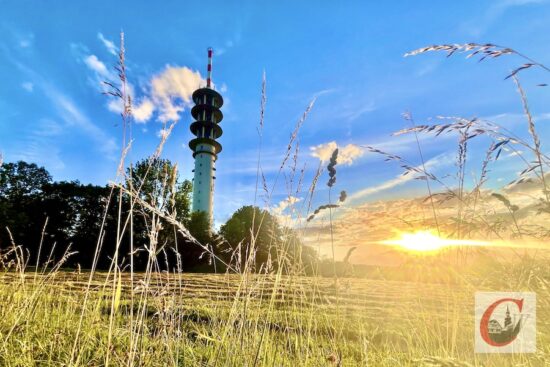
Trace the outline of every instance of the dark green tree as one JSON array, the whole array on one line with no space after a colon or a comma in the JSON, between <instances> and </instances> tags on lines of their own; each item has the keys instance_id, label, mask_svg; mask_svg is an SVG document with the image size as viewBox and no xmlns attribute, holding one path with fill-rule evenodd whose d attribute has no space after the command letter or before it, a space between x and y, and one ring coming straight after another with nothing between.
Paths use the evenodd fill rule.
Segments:
<instances>
[{"instance_id":1,"label":"dark green tree","mask_svg":"<svg viewBox=\"0 0 550 367\"><path fill-rule=\"evenodd\" d=\"M36 164L31 164L21 161L14 163L4 163L0 168L0 247L5 248L10 245L11 241L8 231L10 231L16 244L26 245L33 241L39 241L41 228L43 227L45 221L45 217L39 207L43 188L47 184L51 182L52 178L45 168L37 166Z\"/></svg>"},{"instance_id":2,"label":"dark green tree","mask_svg":"<svg viewBox=\"0 0 550 367\"><path fill-rule=\"evenodd\" d=\"M201 245L190 243L187 244L184 255L190 259L199 259L192 266L192 270L205 272L218 271L216 272L225 271L225 267L223 263L219 261L223 256L221 253L221 248L218 247L219 241L217 234L213 231L209 217L206 212L199 211L191 213L190 220L187 227L193 236Z\"/></svg>"},{"instance_id":3,"label":"dark green tree","mask_svg":"<svg viewBox=\"0 0 550 367\"><path fill-rule=\"evenodd\" d=\"M127 170L128 181L125 186L135 192L139 192L140 199L160 212L173 217L189 229L191 233L204 245L211 242L207 218L197 213L191 214L191 205L192 183L188 180L180 181L177 167L168 159L145 159L137 162L131 171ZM174 226L162 218L162 228L158 237L159 246L158 250L162 252L162 256L166 255L169 259L159 259L159 265L168 262L170 267L180 262L185 270L191 270L207 262L207 257L202 256L204 249L181 235ZM137 248L143 248L149 241L150 222L152 213L146 205L142 205L138 202L135 208L137 214L134 217L134 243ZM174 257L176 252L180 254L179 260ZM143 263L146 259L138 259L138 263Z\"/></svg>"},{"instance_id":4,"label":"dark green tree","mask_svg":"<svg viewBox=\"0 0 550 367\"><path fill-rule=\"evenodd\" d=\"M38 194L41 192L44 185L52 181L52 177L44 167L40 167L33 163L30 164L23 161L19 161L15 163L5 163L0 166L0 197L20 198L26 196L30 196Z\"/></svg>"},{"instance_id":5,"label":"dark green tree","mask_svg":"<svg viewBox=\"0 0 550 367\"><path fill-rule=\"evenodd\" d=\"M31 266L35 265L37 260L43 264L52 253L52 264L59 260L71 245L71 251L78 251L68 259L64 266L75 266L79 264L86 269L91 266L110 190L109 188L91 185L81 185L78 181L70 182L53 182L48 172L42 167L24 162L5 163L0 169L0 222L2 226L0 230L0 246L4 249L11 243L6 227L10 230L15 244L23 246L29 255L27 263ZM111 229L116 228L116 219L112 213L106 217L105 243L111 243L113 237ZM108 265L108 256L106 250L99 259L101 269ZM40 259L36 259L40 253Z\"/></svg>"},{"instance_id":6,"label":"dark green tree","mask_svg":"<svg viewBox=\"0 0 550 367\"><path fill-rule=\"evenodd\" d=\"M188 179L180 182L177 167L170 160L158 158L154 159L149 158L138 161L133 167L127 169L127 173L128 181L126 185L130 188L139 193L141 199L158 210L172 214L175 213L177 220L185 224L190 218L190 212L192 188L192 184Z\"/></svg>"},{"instance_id":7,"label":"dark green tree","mask_svg":"<svg viewBox=\"0 0 550 367\"><path fill-rule=\"evenodd\" d=\"M98 266L100 269L107 268L110 261L109 257L113 254L111 250L116 239L116 206L111 205L106 214L105 210L111 188L106 186L84 185L77 181L71 182L56 182L45 185L41 197L40 208L44 217L48 217L48 225L46 229L46 237L43 246L47 253L55 241L56 245L54 253L56 259L60 259L67 248L71 244L71 250L77 252L68 259L67 265L74 267L78 265L84 268L91 268L104 216L105 218L103 249L100 253Z\"/></svg>"},{"instance_id":8,"label":"dark green tree","mask_svg":"<svg viewBox=\"0 0 550 367\"><path fill-rule=\"evenodd\" d=\"M206 212L198 211L200 212L194 212L190 215L190 219L187 227L190 232L196 240L197 239L202 245L210 244L213 240L213 235L210 223L210 220Z\"/></svg>"},{"instance_id":9,"label":"dark green tree","mask_svg":"<svg viewBox=\"0 0 550 367\"><path fill-rule=\"evenodd\" d=\"M316 260L316 252L311 248L304 246L294 230L281 226L276 217L267 211L254 206L244 206L237 210L232 216L220 229L220 234L226 241L225 245L233 252L233 258L237 257L240 261L239 265L242 270L249 256L253 256L252 266L256 272L262 269L272 270L282 266L285 272L293 268L304 270L306 263L309 269Z\"/></svg>"}]
</instances>

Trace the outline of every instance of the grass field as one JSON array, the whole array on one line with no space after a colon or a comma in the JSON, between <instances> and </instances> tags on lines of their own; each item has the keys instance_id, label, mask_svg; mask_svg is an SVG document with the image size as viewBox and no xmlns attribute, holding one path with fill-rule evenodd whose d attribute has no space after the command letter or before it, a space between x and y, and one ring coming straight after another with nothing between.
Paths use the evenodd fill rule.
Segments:
<instances>
[{"instance_id":1,"label":"grass field","mask_svg":"<svg viewBox=\"0 0 550 367\"><path fill-rule=\"evenodd\" d=\"M128 274L123 273L114 287L105 273L96 273L92 280L89 273L57 272L38 274L9 272L1 274L0 299L0 366L98 366L107 364L115 366L129 365L130 361L139 366L362 366L542 366L550 364L550 312L549 271L544 261L496 268L494 274L460 276L447 266L446 281L438 283L384 280L384 273L377 279L332 278L223 274L213 275L156 273L135 275L133 292ZM474 331L474 292L482 290L503 291L512 289L537 291L537 338L538 350L537 354L483 355L473 353ZM393 269L403 275L404 269Z\"/></svg>"},{"instance_id":2,"label":"grass field","mask_svg":"<svg viewBox=\"0 0 550 367\"><path fill-rule=\"evenodd\" d=\"M117 228L110 243L110 273L60 270L71 253L69 247L61 259L39 262L46 229L45 224L35 263L55 267L35 271L28 266L31 255L11 237L12 247L0 253L0 350L0 366L382 366L550 366L550 270L546 244L550 235L546 214L550 213L550 190L547 183L550 157L545 156L525 94L515 74L531 65L550 70L541 64L533 63L512 72L527 117L528 142L488 121L443 116L437 125L416 125L409 114L404 118L411 126L393 135L414 134L421 165L369 146L360 147L400 165L405 171L392 182L405 182L405 175L425 181L428 196L410 200L392 212L390 203L378 212L359 212L360 225L372 229L378 220L379 228L403 233L396 221L408 230L437 230L439 242L453 241L457 256L436 258L420 257L397 268L380 268L356 278L340 277L352 266L348 260L358 241L373 240L368 232L360 232L351 239L347 219L332 212L344 204L348 194L339 187L340 198L335 201L338 148L333 149L328 164L328 202L313 209L312 200L325 163L322 159L307 189L298 164L298 133L316 100L312 101L296 124L272 184L267 184L260 163L265 96L265 75L263 79L254 206L260 202L260 191L268 209L287 208L296 215L282 231L273 231L275 221L261 226L267 214L253 211L250 229L241 226L238 238L230 247L225 274L183 274L180 262L175 273L157 272L162 251L166 251L166 236L159 234L164 226L179 235L200 246L215 264L222 260L213 237L201 244L176 217L176 165L169 178L151 177L156 188L147 193L143 185L176 122L164 129L156 152L145 161L142 183L134 185L130 179L136 177L132 167L124 174L130 143L122 150L117 182L112 183L93 258L95 270L107 228ZM474 354L474 294L480 291L531 291L537 294L537 352L530 354ZM456 165L452 185L427 170L417 133L455 133L458 138ZM517 152L513 145L529 151L531 158L523 158L525 166L514 181L519 195L510 190L508 197L485 187L490 169L505 147ZM506 250L515 256L503 260L493 241L470 261L461 241L476 240L478 235L487 240L536 241L538 245L530 254L518 255L521 247ZM469 52L493 58L518 52L495 45L470 44L434 46L413 51L411 55L432 51ZM476 179L469 184L468 143L481 134L492 139ZM321 247L320 234L326 234L324 246L333 256L326 261L304 262L302 248L290 233L315 233L307 244ZM127 89L122 34L118 70L122 88L110 92L123 102L122 124L125 128L130 120L130 98L121 92ZM144 217L146 245L135 249L133 239L142 232L134 230L134 216ZM132 263L137 250L148 252L146 271L138 274ZM283 179L288 197L277 206L270 199ZM105 226L109 206L119 203L115 226ZM425 239L411 243L419 253L430 249ZM341 262L335 255L335 248L347 245L348 253ZM122 240L129 240L129 263L123 261ZM328 215L327 223L312 222L320 212ZM256 255L270 254L263 264L256 264ZM123 211L123 197L128 197L128 211ZM319 271L320 264L328 264L329 272ZM190 256L186 247L177 256ZM304 276L311 273L331 276Z\"/></svg>"}]
</instances>

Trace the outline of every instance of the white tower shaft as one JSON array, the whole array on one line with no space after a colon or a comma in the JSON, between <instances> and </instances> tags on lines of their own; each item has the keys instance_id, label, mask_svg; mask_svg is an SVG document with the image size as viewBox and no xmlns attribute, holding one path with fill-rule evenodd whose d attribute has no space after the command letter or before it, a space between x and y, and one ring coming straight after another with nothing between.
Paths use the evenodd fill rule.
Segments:
<instances>
[{"instance_id":1,"label":"white tower shaft","mask_svg":"<svg viewBox=\"0 0 550 367\"><path fill-rule=\"evenodd\" d=\"M215 147L209 144L204 143L197 146L198 149L195 158L195 162L193 186L193 201L192 205L193 211L202 211L208 213L212 223L214 182L215 176Z\"/></svg>"},{"instance_id":2,"label":"white tower shaft","mask_svg":"<svg viewBox=\"0 0 550 367\"><path fill-rule=\"evenodd\" d=\"M209 47L208 52L207 84L206 87L197 89L192 96L195 106L191 109L191 114L195 120L190 127L191 132L196 136L189 142L189 146L193 152L194 160L193 199L192 208L193 212L206 212L211 225L213 221L213 200L215 173L216 169L215 164L218 155L222 149L221 145L217 140L222 134L222 130L219 124L224 117L220 109L223 104L223 99L221 95L212 88L211 79L213 50Z\"/></svg>"}]
</instances>

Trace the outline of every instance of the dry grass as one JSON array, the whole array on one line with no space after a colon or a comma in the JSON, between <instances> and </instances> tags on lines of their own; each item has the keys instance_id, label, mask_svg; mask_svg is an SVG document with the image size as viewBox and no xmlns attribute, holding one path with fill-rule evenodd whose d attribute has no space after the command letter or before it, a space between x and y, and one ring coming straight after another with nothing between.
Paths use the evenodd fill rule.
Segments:
<instances>
[{"instance_id":1,"label":"dry grass","mask_svg":"<svg viewBox=\"0 0 550 367\"><path fill-rule=\"evenodd\" d=\"M112 314L109 274L96 272L90 284L87 279L88 274L57 271L35 274L2 273L0 333L3 341L0 356L0 364L8 366L52 365L103 365L108 357L111 365L175 366L180 365L247 365L306 366L337 365L328 360L335 354L341 366L372 365L381 366L412 365L452 365L458 362L474 366L541 366L550 355L550 323L546 322L549 316L548 270L542 261L526 260L529 264L521 263L511 268L504 264L485 274L456 274L457 269L446 267L431 270L447 281L433 283L389 280L391 272L385 271L376 279L340 279L336 290L332 279L260 274L189 275L174 273L135 274L135 288L131 289L129 274L122 273L119 307ZM538 339L539 353L532 355L477 355L473 353L473 292L481 290L517 289L518 285L521 289L537 291L539 306ZM85 315L73 361L69 352L74 341L81 313ZM131 301L132 291L136 297L149 299L144 308ZM132 326L131 312L144 316L139 327ZM85 292L89 298L87 305L80 302ZM113 328L108 328L110 317L114 317ZM528 264L530 275L524 273ZM245 303L248 312L242 312Z\"/></svg>"},{"instance_id":2,"label":"dry grass","mask_svg":"<svg viewBox=\"0 0 550 367\"><path fill-rule=\"evenodd\" d=\"M171 272L160 272L156 255L165 251L158 237L162 219L174 227L175 231L200 245L209 256L215 256L211 244L199 244L177 218L171 207L154 197L147 200L140 197L142 188L125 185L124 169L120 169L110 197L116 193L129 197L132 209L126 218L119 212L118 244L132 226L134 209L147 218L150 242L146 249L149 257L145 273L123 272L115 252L111 270L104 273L93 269L85 273L61 270L66 257L52 266L30 269L25 252L15 243L2 253L3 272L0 277L0 364L8 366L292 366L543 366L550 357L550 278L546 259L540 256L518 258L513 262L500 262L480 253L481 262L471 269L445 260L415 262L394 270L380 269L367 280L345 278L325 279L316 275L306 277L301 262L286 267L254 269L257 233L252 233L246 259L240 259L240 248L235 251L226 274L210 275L187 275L182 273L180 264L170 264ZM481 187L486 182L490 165L496 161L505 146L522 146L535 155L535 161L525 160L526 167L514 184L536 177L546 198L541 205L542 211L549 207L545 171L550 160L543 152L524 92L517 82L533 142L526 142L492 122L457 117L441 118L441 125L413 125L395 134L414 133L421 164L417 165L402 157L370 147L365 148L404 168L404 175L414 175L427 183L428 195L437 229L454 237L465 238L488 231L501 238L500 226L492 218L479 210L479 202L485 199ZM519 290L538 292L538 353L530 355L477 355L473 353L473 294L478 290ZM260 103L259 142L255 202L261 190L268 209L281 175L283 179L298 233L328 208L332 234L332 210L345 202L346 193L341 191L338 203L332 203L331 190L335 183L337 152L333 154L329 168L329 203L310 213L313 197L324 167L319 165L309 186L304 183L306 167L300 163L299 133L315 102L311 102L295 125L273 184L268 184L261 168L262 138L266 108L266 84L264 75ZM417 134L457 134L457 171L452 184L428 171ZM131 102L126 94L125 54L122 43L118 69L121 84L109 83L114 97L122 100L124 106L122 168L131 145L125 128L131 125ZM409 53L414 55L430 51L464 52L490 59L511 54L526 58L513 50L492 45L435 45ZM465 183L469 141L481 135L491 140L476 183L471 190ZM453 200L456 204L456 219L440 218L437 202ZM176 123L165 129L153 157L158 158ZM510 221L515 221L513 204L501 194L500 201L510 210ZM529 59L531 66L522 66L509 75L517 81L517 74L532 66L546 67ZM298 209L290 199L294 196L310 197ZM529 237L529 231L516 222L516 233ZM281 257L286 258L289 246L284 243L278 251ZM102 228L98 238L96 254L101 250L104 232ZM175 183L166 181L163 190L172 190ZM264 218L253 218L261 226Z\"/></svg>"}]
</instances>

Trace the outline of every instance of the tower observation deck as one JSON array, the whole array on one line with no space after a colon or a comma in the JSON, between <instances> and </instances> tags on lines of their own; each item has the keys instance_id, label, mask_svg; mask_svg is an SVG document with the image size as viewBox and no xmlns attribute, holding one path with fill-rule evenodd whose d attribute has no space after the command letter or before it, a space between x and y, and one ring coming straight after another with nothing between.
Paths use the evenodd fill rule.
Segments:
<instances>
[{"instance_id":1,"label":"tower observation deck","mask_svg":"<svg viewBox=\"0 0 550 367\"><path fill-rule=\"evenodd\" d=\"M206 212L211 224L213 217L213 199L215 174L216 170L215 165L218 155L222 150L221 144L216 140L221 136L223 131L219 124L223 118L223 114L220 110L223 104L223 99L221 95L211 87L212 49L208 49L208 75L206 87L200 88L193 93L192 98L195 105L191 110L191 114L195 121L189 126L192 133L196 137L189 142L189 147L193 152L193 156L195 160L194 167L192 211L197 212Z\"/></svg>"}]
</instances>

